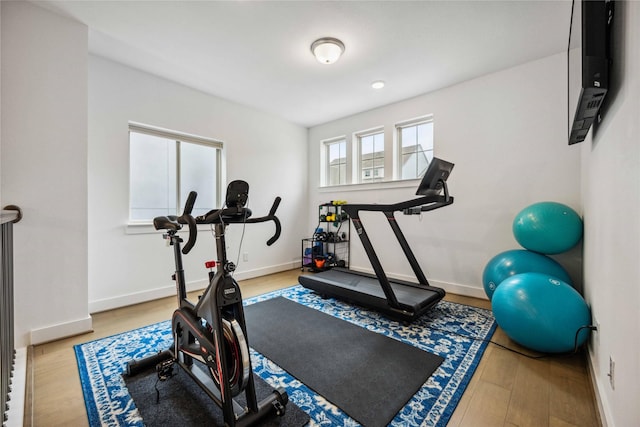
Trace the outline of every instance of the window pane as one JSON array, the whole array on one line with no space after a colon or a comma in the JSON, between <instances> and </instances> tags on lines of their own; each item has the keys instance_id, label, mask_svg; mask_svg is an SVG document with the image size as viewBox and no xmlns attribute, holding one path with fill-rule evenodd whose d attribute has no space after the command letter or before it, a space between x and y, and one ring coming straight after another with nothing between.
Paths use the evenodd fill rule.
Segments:
<instances>
[{"instance_id":1,"label":"window pane","mask_svg":"<svg viewBox=\"0 0 640 427\"><path fill-rule=\"evenodd\" d=\"M340 178L338 184L341 185L346 184L346 163L342 163L344 164L340 164L340 169L339 176Z\"/></svg>"},{"instance_id":2,"label":"window pane","mask_svg":"<svg viewBox=\"0 0 640 427\"><path fill-rule=\"evenodd\" d=\"M373 135L374 141L374 152L378 153L381 155L380 156L384 157L384 134L382 133L378 133L380 134Z\"/></svg>"},{"instance_id":3,"label":"window pane","mask_svg":"<svg viewBox=\"0 0 640 427\"><path fill-rule=\"evenodd\" d=\"M330 144L328 147L329 147L329 163L331 163L337 160L342 159L344 158L345 146L346 144L343 140L342 142Z\"/></svg>"},{"instance_id":4,"label":"window pane","mask_svg":"<svg viewBox=\"0 0 640 427\"><path fill-rule=\"evenodd\" d=\"M417 140L417 130L415 126L411 126L409 127L405 127L401 128L401 135L402 147L415 147Z\"/></svg>"},{"instance_id":5,"label":"window pane","mask_svg":"<svg viewBox=\"0 0 640 427\"><path fill-rule=\"evenodd\" d=\"M384 162L384 132L359 137L360 151L360 160L361 182L371 182L375 179L382 179L384 172L383 168Z\"/></svg>"},{"instance_id":6,"label":"window pane","mask_svg":"<svg viewBox=\"0 0 640 427\"><path fill-rule=\"evenodd\" d=\"M407 179L417 178L416 172L416 168L415 153L406 153L402 155L402 178Z\"/></svg>"},{"instance_id":7,"label":"window pane","mask_svg":"<svg viewBox=\"0 0 640 427\"><path fill-rule=\"evenodd\" d=\"M179 214L183 208L190 191L196 191L198 195L193 213L194 216L204 214L210 210L216 208L217 194L217 149L213 147L199 144L180 142L180 193L181 197Z\"/></svg>"},{"instance_id":8,"label":"window pane","mask_svg":"<svg viewBox=\"0 0 640 427\"><path fill-rule=\"evenodd\" d=\"M381 158L377 158L375 159L373 164L374 172L374 178L381 179L384 177L384 159L383 157Z\"/></svg>"},{"instance_id":9,"label":"window pane","mask_svg":"<svg viewBox=\"0 0 640 427\"><path fill-rule=\"evenodd\" d=\"M412 179L421 177L424 173L428 165L428 161L433 157L433 122L426 122L402 127L398 127L401 151L401 161L400 170L402 179Z\"/></svg>"},{"instance_id":10,"label":"window pane","mask_svg":"<svg viewBox=\"0 0 640 427\"><path fill-rule=\"evenodd\" d=\"M361 153L363 156L367 154L372 154L374 151L374 141L373 136L367 136L361 138Z\"/></svg>"},{"instance_id":11,"label":"window pane","mask_svg":"<svg viewBox=\"0 0 640 427\"><path fill-rule=\"evenodd\" d=\"M192 190L198 193L194 215L205 213L219 204L218 183L220 178L218 164L221 144L217 146L181 141L178 134L174 139L168 131L161 135L141 132L130 129L130 221L150 221L157 216L181 214L186 199Z\"/></svg>"},{"instance_id":12,"label":"window pane","mask_svg":"<svg viewBox=\"0 0 640 427\"><path fill-rule=\"evenodd\" d=\"M158 216L175 214L176 206L176 145L175 141L159 137L130 132L130 220L147 220Z\"/></svg>"},{"instance_id":13,"label":"window pane","mask_svg":"<svg viewBox=\"0 0 640 427\"><path fill-rule=\"evenodd\" d=\"M329 169L330 172L328 185L339 185L340 181L340 172L341 172L339 163L335 165L331 165Z\"/></svg>"},{"instance_id":14,"label":"window pane","mask_svg":"<svg viewBox=\"0 0 640 427\"><path fill-rule=\"evenodd\" d=\"M334 143L327 144L327 155L328 173L326 186L346 184L346 141L342 140Z\"/></svg>"},{"instance_id":15,"label":"window pane","mask_svg":"<svg viewBox=\"0 0 640 427\"><path fill-rule=\"evenodd\" d=\"M417 142L422 150L433 150L433 123L431 122L429 123L425 123L417 126Z\"/></svg>"},{"instance_id":16,"label":"window pane","mask_svg":"<svg viewBox=\"0 0 640 427\"><path fill-rule=\"evenodd\" d=\"M422 152L418 153L417 158L417 173L416 177L422 177L426 171L429 164L433 158L433 151Z\"/></svg>"}]
</instances>

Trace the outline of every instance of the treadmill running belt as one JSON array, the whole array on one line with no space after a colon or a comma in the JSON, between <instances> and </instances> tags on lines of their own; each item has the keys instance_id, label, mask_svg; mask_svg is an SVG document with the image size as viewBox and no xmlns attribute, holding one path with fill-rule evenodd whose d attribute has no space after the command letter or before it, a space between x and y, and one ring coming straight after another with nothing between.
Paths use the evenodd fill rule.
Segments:
<instances>
[{"instance_id":1,"label":"treadmill running belt","mask_svg":"<svg viewBox=\"0 0 640 427\"><path fill-rule=\"evenodd\" d=\"M438 288L426 287L396 280L389 282L401 307L400 311L390 306L379 282L375 276L338 269L332 269L317 274L300 276L299 280L302 285L321 294L345 300L360 305L384 312L390 317L401 320L414 320L432 307L443 298L444 292Z\"/></svg>"}]
</instances>

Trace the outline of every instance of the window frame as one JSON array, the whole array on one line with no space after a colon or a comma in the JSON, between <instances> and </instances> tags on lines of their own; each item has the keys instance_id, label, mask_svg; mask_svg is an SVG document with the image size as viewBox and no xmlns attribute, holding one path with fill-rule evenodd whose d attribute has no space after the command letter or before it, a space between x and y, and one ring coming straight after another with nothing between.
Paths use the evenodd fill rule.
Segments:
<instances>
[{"instance_id":1,"label":"window frame","mask_svg":"<svg viewBox=\"0 0 640 427\"><path fill-rule=\"evenodd\" d=\"M223 185L223 152L224 142L214 139L167 129L129 121L128 128L129 150L131 150L131 133L143 134L161 138L175 142L176 146L176 184L176 215L182 214L181 197L181 160L180 151L182 143L194 144L209 147L215 149L216 175L215 192L216 196L215 205L220 206L222 199L221 193ZM152 224L153 218L147 219L131 219L132 196L131 191L131 157L129 160L129 184L128 221L128 225L147 225Z\"/></svg>"},{"instance_id":2,"label":"window frame","mask_svg":"<svg viewBox=\"0 0 640 427\"><path fill-rule=\"evenodd\" d=\"M384 124L362 130L354 131L350 129L344 129L350 137L336 136L320 140L318 147L319 159L319 189L338 189L346 191L366 190L390 186L389 188L402 187L409 182L419 180L421 176L403 178L402 141L402 130L408 127L431 123L431 138L432 146L430 150L414 151L420 153L425 153L427 163L435 154L435 122L433 112L413 118ZM381 160L384 168L384 177L365 181L362 177L362 157L361 138L381 133L383 137L384 156ZM346 184L330 184L329 156L326 145L346 140Z\"/></svg>"}]
</instances>

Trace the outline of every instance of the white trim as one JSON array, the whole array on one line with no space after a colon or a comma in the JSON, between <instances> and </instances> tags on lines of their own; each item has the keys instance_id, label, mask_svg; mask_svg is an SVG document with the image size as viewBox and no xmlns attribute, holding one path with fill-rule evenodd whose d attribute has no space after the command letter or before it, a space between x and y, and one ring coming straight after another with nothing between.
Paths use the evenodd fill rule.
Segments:
<instances>
[{"instance_id":1,"label":"white trim","mask_svg":"<svg viewBox=\"0 0 640 427\"><path fill-rule=\"evenodd\" d=\"M417 188L421 180L422 179L411 179L407 180L379 181L372 183L367 183L349 184L337 186L332 186L318 187L318 192L321 193L349 192L356 191L369 191L373 190L377 191L385 189L404 188Z\"/></svg>"},{"instance_id":2,"label":"white trim","mask_svg":"<svg viewBox=\"0 0 640 427\"><path fill-rule=\"evenodd\" d=\"M30 337L30 345L36 345L76 335L93 331L92 324L92 318L89 314L87 317L68 322L53 325L38 329L31 330Z\"/></svg>"},{"instance_id":3,"label":"white trim","mask_svg":"<svg viewBox=\"0 0 640 427\"><path fill-rule=\"evenodd\" d=\"M268 266L252 270L238 271L234 272L234 278L238 281L250 279L290 270L301 267L301 260L297 259L292 261L276 265ZM295 283L290 284L294 285Z\"/></svg>"},{"instance_id":4,"label":"white trim","mask_svg":"<svg viewBox=\"0 0 640 427\"><path fill-rule=\"evenodd\" d=\"M103 299L91 301L88 304L90 313L96 313L145 302L176 295L176 289L174 285L170 285L162 287ZM206 279L188 282L186 287L188 292L204 289L208 283Z\"/></svg>"},{"instance_id":5,"label":"white trim","mask_svg":"<svg viewBox=\"0 0 640 427\"><path fill-rule=\"evenodd\" d=\"M100 312L145 302L176 295L176 287L172 285L134 293L122 295L115 297L89 301L89 312L93 314ZM293 261L277 265L274 265L252 270L242 271L238 271L234 274L234 278L239 281L253 278L289 270L300 267L302 261L298 260ZM187 283L187 292L198 291L206 288L209 280L206 279L192 281Z\"/></svg>"},{"instance_id":6,"label":"white trim","mask_svg":"<svg viewBox=\"0 0 640 427\"><path fill-rule=\"evenodd\" d=\"M186 133L134 122L129 122L129 131L155 136L172 140L178 140L203 145L212 146L219 149L223 148L223 142L215 139Z\"/></svg>"},{"instance_id":7,"label":"white trim","mask_svg":"<svg viewBox=\"0 0 640 427\"><path fill-rule=\"evenodd\" d=\"M402 127L406 127L413 126L419 124L425 123L434 122L434 116L431 112L431 114L429 114L414 118L397 122L393 125L397 129Z\"/></svg>"},{"instance_id":8,"label":"white trim","mask_svg":"<svg viewBox=\"0 0 640 427\"><path fill-rule=\"evenodd\" d=\"M428 279L429 283L432 286L441 288L448 292L458 295L477 298L480 299L489 300L488 299L483 289L472 286L440 281L435 279ZM385 272L389 279L394 279L415 283L416 279L414 276ZM364 273L375 274L371 268L365 268L350 266L351 270Z\"/></svg>"},{"instance_id":9,"label":"white trim","mask_svg":"<svg viewBox=\"0 0 640 427\"><path fill-rule=\"evenodd\" d=\"M9 394L9 399L7 403L8 409L5 413L7 419L2 425L6 427L22 427L24 423L24 411L27 375L27 351L26 346L16 349L15 359L13 367L13 373L12 388Z\"/></svg>"},{"instance_id":10,"label":"white trim","mask_svg":"<svg viewBox=\"0 0 640 427\"><path fill-rule=\"evenodd\" d=\"M597 366L596 368L597 361L594 356L593 351L589 348L587 356L587 362L589 376L594 392L596 403L596 408L602 427L614 426L613 417L610 405L604 397L604 385L598 380L597 371Z\"/></svg>"},{"instance_id":11,"label":"white trim","mask_svg":"<svg viewBox=\"0 0 640 427\"><path fill-rule=\"evenodd\" d=\"M467 285L439 281L437 280L429 279L430 284L433 286L439 287L445 290L446 292L458 295L477 298L479 299L488 300L488 298L485 293L483 289Z\"/></svg>"}]
</instances>

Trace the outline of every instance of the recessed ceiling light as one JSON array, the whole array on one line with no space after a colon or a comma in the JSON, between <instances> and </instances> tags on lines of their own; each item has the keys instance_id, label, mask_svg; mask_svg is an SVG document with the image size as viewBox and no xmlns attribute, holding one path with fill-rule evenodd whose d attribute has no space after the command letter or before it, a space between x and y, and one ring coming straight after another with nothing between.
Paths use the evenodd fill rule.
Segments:
<instances>
[{"instance_id":1,"label":"recessed ceiling light","mask_svg":"<svg viewBox=\"0 0 640 427\"><path fill-rule=\"evenodd\" d=\"M339 39L328 37L324 37L313 42L311 46L311 51L319 62L325 64L331 64L337 61L345 50L344 44Z\"/></svg>"},{"instance_id":2,"label":"recessed ceiling light","mask_svg":"<svg viewBox=\"0 0 640 427\"><path fill-rule=\"evenodd\" d=\"M385 86L385 82L381 80L376 81L372 82L371 87L374 89L380 89L384 87Z\"/></svg>"}]
</instances>

